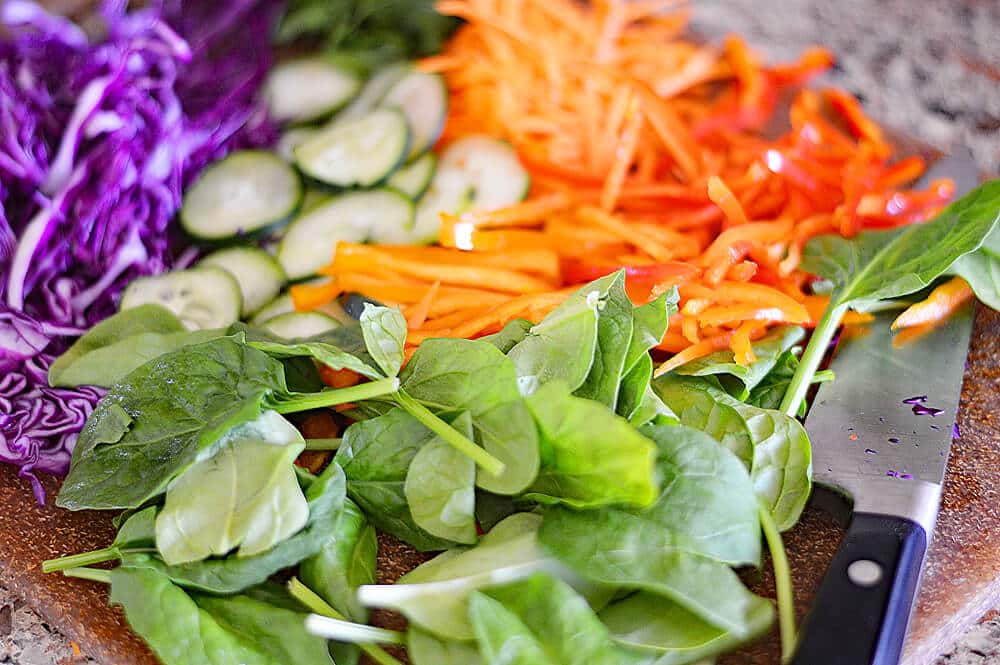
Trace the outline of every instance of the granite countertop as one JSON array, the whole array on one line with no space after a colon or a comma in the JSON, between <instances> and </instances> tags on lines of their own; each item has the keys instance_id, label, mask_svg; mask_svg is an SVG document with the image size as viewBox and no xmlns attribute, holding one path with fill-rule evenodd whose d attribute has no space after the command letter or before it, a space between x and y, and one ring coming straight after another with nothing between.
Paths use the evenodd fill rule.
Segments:
<instances>
[{"instance_id":1,"label":"granite countertop","mask_svg":"<svg viewBox=\"0 0 1000 665\"><path fill-rule=\"evenodd\" d=\"M945 150L957 145L970 147L984 172L1000 174L1000 39L1000 2L990 0L694 0L695 28L706 34L739 33L771 60L790 60L808 46L821 43L838 55L838 64L825 81L855 93L874 117ZM0 664L37 665L65 665L91 662L24 604L0 585ZM969 631L949 653L941 656L937 665L1000 665L1000 612L994 611Z\"/></svg>"}]
</instances>

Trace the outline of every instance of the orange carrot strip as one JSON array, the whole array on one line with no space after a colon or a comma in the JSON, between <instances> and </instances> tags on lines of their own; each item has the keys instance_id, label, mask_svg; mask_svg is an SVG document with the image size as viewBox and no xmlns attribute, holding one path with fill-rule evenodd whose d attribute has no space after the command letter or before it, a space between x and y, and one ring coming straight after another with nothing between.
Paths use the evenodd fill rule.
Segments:
<instances>
[{"instance_id":1,"label":"orange carrot strip","mask_svg":"<svg viewBox=\"0 0 1000 665\"><path fill-rule=\"evenodd\" d=\"M301 284L292 286L289 291L294 306L296 311L306 311L313 310L332 301L343 292L342 284L336 279L332 279L324 283L318 284Z\"/></svg>"},{"instance_id":2,"label":"orange carrot strip","mask_svg":"<svg viewBox=\"0 0 1000 665\"><path fill-rule=\"evenodd\" d=\"M730 225L740 225L747 224L749 220L740 202L722 179L716 176L711 176L708 180L707 187L709 199L719 207L723 212Z\"/></svg>"},{"instance_id":3,"label":"orange carrot strip","mask_svg":"<svg viewBox=\"0 0 1000 665\"><path fill-rule=\"evenodd\" d=\"M668 105L649 90L643 101L647 108L648 120L655 133L662 142L677 164L686 180L692 180L696 178L699 170L698 150L694 148L688 130Z\"/></svg>"},{"instance_id":4,"label":"orange carrot strip","mask_svg":"<svg viewBox=\"0 0 1000 665\"><path fill-rule=\"evenodd\" d=\"M722 232L705 252L702 257L702 265L710 265L724 259L730 248L746 242L770 243L787 238L792 226L791 220L782 219L771 222L753 222L729 228Z\"/></svg>"},{"instance_id":5,"label":"orange carrot strip","mask_svg":"<svg viewBox=\"0 0 1000 665\"><path fill-rule=\"evenodd\" d=\"M489 211L474 211L465 213L458 217L458 221L471 224L476 227L493 228L512 226L527 226L541 223L554 212L568 207L572 200L567 193L560 192L527 200L507 207Z\"/></svg>"},{"instance_id":6,"label":"orange carrot strip","mask_svg":"<svg viewBox=\"0 0 1000 665\"><path fill-rule=\"evenodd\" d=\"M752 345L751 336L755 331L762 329L760 325L753 321L744 321L737 329L731 338L730 345L734 355L734 359L736 363L743 366L747 366L757 361Z\"/></svg>"},{"instance_id":7,"label":"orange carrot strip","mask_svg":"<svg viewBox=\"0 0 1000 665\"><path fill-rule=\"evenodd\" d=\"M525 312L529 308L545 303L561 304L572 290L527 295L516 298L501 306L481 316L473 318L455 326L450 331L450 336L469 338L492 326L501 326Z\"/></svg>"},{"instance_id":8,"label":"orange carrot strip","mask_svg":"<svg viewBox=\"0 0 1000 665\"><path fill-rule=\"evenodd\" d=\"M640 248L658 261L664 262L669 261L673 258L674 254L670 249L663 245L654 237L633 226L627 225L618 218L603 211L594 208L584 207L579 210L577 215L581 220L599 227Z\"/></svg>"},{"instance_id":9,"label":"orange carrot strip","mask_svg":"<svg viewBox=\"0 0 1000 665\"><path fill-rule=\"evenodd\" d=\"M720 326L724 324L733 324L749 320L792 323L805 323L809 321L809 316L801 317L797 311L787 311L783 308L777 307L764 307L753 305L726 305L712 307L705 310L697 316L701 326Z\"/></svg>"},{"instance_id":10,"label":"orange carrot strip","mask_svg":"<svg viewBox=\"0 0 1000 665\"><path fill-rule=\"evenodd\" d=\"M606 212L611 212L615 207L621 193L623 183L634 159L644 120L644 116L637 100L633 96L630 101L626 117L626 122L619 138L614 154L614 159L605 182L601 197L601 208Z\"/></svg>"},{"instance_id":11,"label":"orange carrot strip","mask_svg":"<svg viewBox=\"0 0 1000 665\"><path fill-rule=\"evenodd\" d=\"M893 330L911 327L943 320L949 316L964 304L973 298L974 294L967 282L960 277L956 277L933 289L926 299L909 307L895 319L891 326Z\"/></svg>"},{"instance_id":12,"label":"orange carrot strip","mask_svg":"<svg viewBox=\"0 0 1000 665\"><path fill-rule=\"evenodd\" d=\"M429 281L438 280L445 284L478 288L509 293L537 293L551 290L552 284L539 278L515 271L489 267L478 267L446 263L424 262L418 260L393 256L367 247L356 246L352 248L343 243L338 246L337 255L334 264L338 269L363 271L373 264L380 267L388 267L405 276Z\"/></svg>"},{"instance_id":13,"label":"orange carrot strip","mask_svg":"<svg viewBox=\"0 0 1000 665\"><path fill-rule=\"evenodd\" d=\"M654 372L654 377L659 377L686 363L727 347L731 337L731 333L703 340L681 351L656 368Z\"/></svg>"},{"instance_id":14,"label":"orange carrot strip","mask_svg":"<svg viewBox=\"0 0 1000 665\"><path fill-rule=\"evenodd\" d=\"M422 328L427 319L431 308L441 286L441 281L435 281L427 291L424 297L410 309L406 313L407 327L411 330Z\"/></svg>"},{"instance_id":15,"label":"orange carrot strip","mask_svg":"<svg viewBox=\"0 0 1000 665\"><path fill-rule=\"evenodd\" d=\"M526 272L555 280L559 280L559 257L553 250L537 248L510 250L499 252L480 252L460 251L450 248L397 245L383 245L375 246L340 243L344 245L344 251L364 255L368 252L375 251L401 258L460 266L501 268Z\"/></svg>"},{"instance_id":16,"label":"orange carrot strip","mask_svg":"<svg viewBox=\"0 0 1000 665\"><path fill-rule=\"evenodd\" d=\"M454 326L468 321L474 317L481 316L490 311L491 307L468 307L463 309L452 312L446 315L436 317L425 322L421 329L425 331L440 330L450 329Z\"/></svg>"}]
</instances>

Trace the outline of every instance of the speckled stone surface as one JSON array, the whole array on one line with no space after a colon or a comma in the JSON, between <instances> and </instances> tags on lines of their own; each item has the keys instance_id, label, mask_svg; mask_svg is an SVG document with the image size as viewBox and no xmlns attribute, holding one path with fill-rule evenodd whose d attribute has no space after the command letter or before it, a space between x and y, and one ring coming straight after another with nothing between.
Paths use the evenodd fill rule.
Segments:
<instances>
[{"instance_id":1,"label":"speckled stone surface","mask_svg":"<svg viewBox=\"0 0 1000 665\"><path fill-rule=\"evenodd\" d=\"M1000 173L1000 38L1000 0L780 0L704 0L695 4L696 28L707 34L741 33L756 48L774 60L790 59L810 44L826 44L838 57L838 67L825 80L859 95L873 116L945 150L956 144L971 147L983 171ZM5 588L0 585L0 664L61 665L95 662L75 654L72 646ZM993 612L976 625L949 652L938 659L938 665L1000 665L1000 614Z\"/></svg>"}]
</instances>

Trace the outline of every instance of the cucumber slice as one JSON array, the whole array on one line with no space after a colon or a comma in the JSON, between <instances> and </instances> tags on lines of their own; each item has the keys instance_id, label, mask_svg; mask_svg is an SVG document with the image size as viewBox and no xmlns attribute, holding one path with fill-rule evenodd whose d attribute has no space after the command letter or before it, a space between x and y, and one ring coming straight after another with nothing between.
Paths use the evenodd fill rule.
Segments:
<instances>
[{"instance_id":1,"label":"cucumber slice","mask_svg":"<svg viewBox=\"0 0 1000 665\"><path fill-rule=\"evenodd\" d=\"M177 315L187 328L193 330L223 328L237 321L242 307L242 297L238 283L229 273L219 268L212 267L202 268L195 268L136 279L127 287L122 296L119 309L124 310L147 304L162 305Z\"/></svg>"},{"instance_id":2,"label":"cucumber slice","mask_svg":"<svg viewBox=\"0 0 1000 665\"><path fill-rule=\"evenodd\" d=\"M476 209L492 210L509 206L522 200L527 195L530 183L529 175L520 162L512 146L502 141L486 136L469 136L451 143L445 150L440 159L440 166L460 169L468 175L475 189L473 205Z\"/></svg>"},{"instance_id":3,"label":"cucumber slice","mask_svg":"<svg viewBox=\"0 0 1000 665\"><path fill-rule=\"evenodd\" d=\"M457 215L467 211L472 205L475 190L473 184L464 172L450 168L440 168L436 172L428 189L417 205L414 227L408 242L415 244L430 244L438 241L441 225L441 213Z\"/></svg>"},{"instance_id":4,"label":"cucumber slice","mask_svg":"<svg viewBox=\"0 0 1000 665\"><path fill-rule=\"evenodd\" d=\"M291 122L296 123L314 121L328 116L341 108L358 94L362 87L360 78L350 71L318 58L310 58L278 64L272 69L265 84L264 92L270 114L278 122Z\"/></svg>"},{"instance_id":5,"label":"cucumber slice","mask_svg":"<svg viewBox=\"0 0 1000 665\"><path fill-rule=\"evenodd\" d=\"M303 143L317 136L321 130L314 127L296 127L288 130L282 133L275 146L275 152L288 163L294 163L294 149Z\"/></svg>"},{"instance_id":6,"label":"cucumber slice","mask_svg":"<svg viewBox=\"0 0 1000 665\"><path fill-rule=\"evenodd\" d=\"M399 191L413 200L417 200L422 196L429 186L436 169L437 157L433 152L427 152L419 158L401 168L391 175L385 184Z\"/></svg>"},{"instance_id":7,"label":"cucumber slice","mask_svg":"<svg viewBox=\"0 0 1000 665\"><path fill-rule=\"evenodd\" d=\"M295 311L294 304L290 295L286 293L279 296L256 311L250 320L251 325L258 326L280 315Z\"/></svg>"},{"instance_id":8,"label":"cucumber slice","mask_svg":"<svg viewBox=\"0 0 1000 665\"><path fill-rule=\"evenodd\" d=\"M197 239L210 242L230 241L237 238L263 233L290 219L301 203L304 189L301 179L295 169L274 154L262 151L249 150L235 152L207 168L185 194L180 214L181 225L188 234Z\"/></svg>"},{"instance_id":9,"label":"cucumber slice","mask_svg":"<svg viewBox=\"0 0 1000 665\"><path fill-rule=\"evenodd\" d=\"M199 267L214 267L223 269L235 278L240 288L242 297L241 316L247 316L274 299L280 292L286 280L284 272L276 259L260 249L249 247L234 247L217 251L200 261Z\"/></svg>"},{"instance_id":10,"label":"cucumber slice","mask_svg":"<svg viewBox=\"0 0 1000 665\"><path fill-rule=\"evenodd\" d=\"M320 268L332 261L338 241L355 242L364 242L373 236L373 229L409 228L413 225L414 206L411 201L396 191L387 189L349 192L335 197L293 221L287 229L278 251L278 259L290 280L296 280L311 276Z\"/></svg>"},{"instance_id":11,"label":"cucumber slice","mask_svg":"<svg viewBox=\"0 0 1000 665\"><path fill-rule=\"evenodd\" d=\"M379 103L380 107L398 107L405 115L411 131L411 142L409 155L411 159L430 149L438 139L443 129L447 113L448 103L448 91L443 79L440 75L416 71L411 71L393 85Z\"/></svg>"},{"instance_id":12,"label":"cucumber slice","mask_svg":"<svg viewBox=\"0 0 1000 665\"><path fill-rule=\"evenodd\" d=\"M290 312L279 315L269 320L261 328L286 339L298 339L310 337L341 327L341 323L327 315L317 312Z\"/></svg>"},{"instance_id":13,"label":"cucumber slice","mask_svg":"<svg viewBox=\"0 0 1000 665\"><path fill-rule=\"evenodd\" d=\"M377 106L391 88L412 69L408 64L398 63L381 68L368 79L355 99L351 102L336 115L332 122L337 123L364 117Z\"/></svg>"},{"instance_id":14,"label":"cucumber slice","mask_svg":"<svg viewBox=\"0 0 1000 665\"><path fill-rule=\"evenodd\" d=\"M295 312L294 304L290 294L286 293L281 295L257 311L250 321L250 325L260 326L270 320L286 313ZM335 300L317 307L315 311L332 318L345 325L356 322L346 311L339 301ZM316 280L312 280L306 283L330 281L327 278L321 278Z\"/></svg>"},{"instance_id":15,"label":"cucumber slice","mask_svg":"<svg viewBox=\"0 0 1000 665\"><path fill-rule=\"evenodd\" d=\"M367 116L328 127L310 140L293 149L296 164L303 173L319 182L337 187L371 186L387 178L403 161L408 153L410 131L403 115L394 109L376 109Z\"/></svg>"}]
</instances>

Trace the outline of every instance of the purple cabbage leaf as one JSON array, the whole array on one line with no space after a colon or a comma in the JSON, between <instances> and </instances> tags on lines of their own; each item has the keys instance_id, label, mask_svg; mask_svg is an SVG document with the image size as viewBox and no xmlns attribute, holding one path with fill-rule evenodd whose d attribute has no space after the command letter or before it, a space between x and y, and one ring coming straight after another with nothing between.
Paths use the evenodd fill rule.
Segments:
<instances>
[{"instance_id":1,"label":"purple cabbage leaf","mask_svg":"<svg viewBox=\"0 0 1000 665\"><path fill-rule=\"evenodd\" d=\"M0 453L0 461L16 464L42 502L43 492L34 472L65 473L78 432L103 392L97 388L53 389L47 383L47 366L84 330L115 312L120 291L137 276L162 272L186 260L173 222L184 188L206 165L234 149L271 144L276 134L256 93L272 60L267 41L281 4L272 0L220 0L213 2L166 0L152 8L126 12L124 2L106 1L102 11L104 35L92 40L74 23L23 0L0 2L0 200Z\"/></svg>"}]
</instances>

